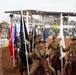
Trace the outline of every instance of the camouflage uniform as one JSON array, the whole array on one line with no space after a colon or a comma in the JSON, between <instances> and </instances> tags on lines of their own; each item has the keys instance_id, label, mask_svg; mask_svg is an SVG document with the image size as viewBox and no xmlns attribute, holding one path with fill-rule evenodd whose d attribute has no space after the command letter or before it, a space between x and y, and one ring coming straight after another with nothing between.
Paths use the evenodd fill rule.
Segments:
<instances>
[{"instance_id":1,"label":"camouflage uniform","mask_svg":"<svg viewBox=\"0 0 76 75\"><path fill-rule=\"evenodd\" d=\"M69 51L69 56L73 56L70 58L72 58L72 62L73 61L75 66L73 68L75 67L75 70L74 71L76 75L76 43L71 43L68 47L64 49L63 47L63 52ZM71 39L72 41L76 40L76 36L75 36ZM68 57L68 59L69 59L69 58Z\"/></svg>"}]
</instances>

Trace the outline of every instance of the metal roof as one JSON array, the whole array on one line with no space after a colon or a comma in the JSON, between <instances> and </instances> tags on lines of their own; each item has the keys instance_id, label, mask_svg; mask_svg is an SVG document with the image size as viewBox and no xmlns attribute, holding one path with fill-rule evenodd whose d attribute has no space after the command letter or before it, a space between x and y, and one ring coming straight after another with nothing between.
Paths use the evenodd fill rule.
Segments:
<instances>
[{"instance_id":1,"label":"metal roof","mask_svg":"<svg viewBox=\"0 0 76 75\"><path fill-rule=\"evenodd\" d=\"M34 10L23 10L23 13L25 16L27 11L31 13L32 14L37 14L35 15L40 14L45 15L43 14L48 15L60 15L62 13L64 17L65 16L69 16L67 15L72 16L76 16L76 13L72 12L60 12L56 11L57 12L53 11L46 11ZM21 14L21 10L17 10L15 11L5 11L5 13L8 13L20 15Z\"/></svg>"}]
</instances>

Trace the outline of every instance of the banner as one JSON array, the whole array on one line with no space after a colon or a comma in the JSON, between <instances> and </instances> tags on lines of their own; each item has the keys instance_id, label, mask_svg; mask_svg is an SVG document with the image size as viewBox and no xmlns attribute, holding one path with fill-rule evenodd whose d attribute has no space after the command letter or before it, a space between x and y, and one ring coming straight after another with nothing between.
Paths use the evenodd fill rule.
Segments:
<instances>
[{"instance_id":1,"label":"banner","mask_svg":"<svg viewBox=\"0 0 76 75\"><path fill-rule=\"evenodd\" d=\"M7 47L8 45L8 40L6 39L0 39L0 47Z\"/></svg>"}]
</instances>

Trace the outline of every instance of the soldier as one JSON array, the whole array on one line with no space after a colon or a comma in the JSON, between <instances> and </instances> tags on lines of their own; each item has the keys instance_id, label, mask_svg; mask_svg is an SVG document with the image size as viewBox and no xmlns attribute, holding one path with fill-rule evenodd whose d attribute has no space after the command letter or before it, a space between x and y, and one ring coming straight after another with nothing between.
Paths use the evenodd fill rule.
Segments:
<instances>
[{"instance_id":1,"label":"soldier","mask_svg":"<svg viewBox=\"0 0 76 75\"><path fill-rule=\"evenodd\" d=\"M73 36L73 38L71 39L72 40L72 43L67 48L63 48L63 52L69 51L69 55L71 57L72 56L72 58L71 58L73 60L74 64L73 65L75 65L73 68L74 68L74 74L76 74L76 36ZM68 59L70 59L68 58ZM74 67L75 67L75 68Z\"/></svg>"},{"instance_id":2,"label":"soldier","mask_svg":"<svg viewBox=\"0 0 76 75\"><path fill-rule=\"evenodd\" d=\"M38 34L35 42L35 47L36 47L40 44L38 43L41 39L41 34Z\"/></svg>"},{"instance_id":3,"label":"soldier","mask_svg":"<svg viewBox=\"0 0 76 75\"><path fill-rule=\"evenodd\" d=\"M44 42L43 39L42 39L38 42L39 44L38 46L37 45L31 54L28 54L28 56L29 58L34 58L34 61L30 70L30 75L32 75L34 72L36 70L40 63L40 58L45 58L46 59L48 57L47 51L44 45ZM54 69L50 66L51 69ZM53 71L53 70L52 71Z\"/></svg>"},{"instance_id":4,"label":"soldier","mask_svg":"<svg viewBox=\"0 0 76 75\"><path fill-rule=\"evenodd\" d=\"M50 63L54 68L56 71L57 75L60 75L61 65L60 66L61 63L59 58L60 56L60 47L59 42L56 41L56 38L55 33L52 37L52 39L53 41L49 44L48 49L50 49L51 47L52 52L51 50L50 59Z\"/></svg>"},{"instance_id":5,"label":"soldier","mask_svg":"<svg viewBox=\"0 0 76 75\"><path fill-rule=\"evenodd\" d=\"M39 65L39 57L40 59L42 54L43 57L47 56L46 55L46 49L44 47L44 42L45 41L41 40L37 43L40 43L40 46L35 48L31 54L28 54L29 59L30 58L34 58L34 61L30 70L30 75L32 75ZM39 52L39 50L41 54L40 56Z\"/></svg>"}]
</instances>

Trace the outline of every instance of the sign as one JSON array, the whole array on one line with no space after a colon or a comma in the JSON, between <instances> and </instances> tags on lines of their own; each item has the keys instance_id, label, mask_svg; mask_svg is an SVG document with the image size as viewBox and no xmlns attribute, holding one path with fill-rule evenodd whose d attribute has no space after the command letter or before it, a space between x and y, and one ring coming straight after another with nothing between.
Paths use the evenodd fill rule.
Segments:
<instances>
[{"instance_id":1,"label":"sign","mask_svg":"<svg viewBox=\"0 0 76 75\"><path fill-rule=\"evenodd\" d=\"M6 39L0 39L0 47L7 47L8 45L8 40Z\"/></svg>"},{"instance_id":2,"label":"sign","mask_svg":"<svg viewBox=\"0 0 76 75\"><path fill-rule=\"evenodd\" d=\"M58 25L53 25L53 28L58 29Z\"/></svg>"}]
</instances>

